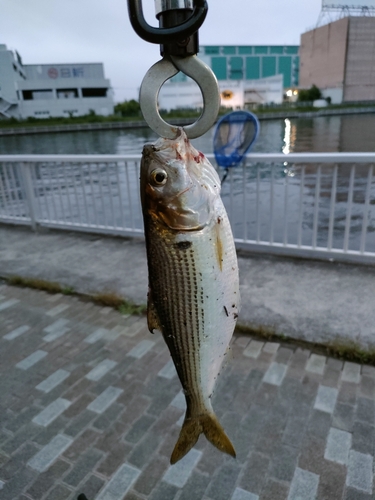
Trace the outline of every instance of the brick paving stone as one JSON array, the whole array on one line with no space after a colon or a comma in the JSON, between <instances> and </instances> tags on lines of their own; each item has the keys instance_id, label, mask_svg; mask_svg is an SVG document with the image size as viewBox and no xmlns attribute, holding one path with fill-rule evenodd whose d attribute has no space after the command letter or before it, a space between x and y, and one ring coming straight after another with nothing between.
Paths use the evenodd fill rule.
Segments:
<instances>
[{"instance_id":1,"label":"brick paving stone","mask_svg":"<svg viewBox=\"0 0 375 500\"><path fill-rule=\"evenodd\" d=\"M148 415L142 415L133 425L129 431L125 436L124 439L130 443L134 444L138 442L148 430L155 421L155 417L152 417Z\"/></svg>"},{"instance_id":2,"label":"brick paving stone","mask_svg":"<svg viewBox=\"0 0 375 500\"><path fill-rule=\"evenodd\" d=\"M322 411L328 413L332 414L334 410L338 393L337 389L320 385L319 387L317 396L314 405L314 409Z\"/></svg>"},{"instance_id":3,"label":"brick paving stone","mask_svg":"<svg viewBox=\"0 0 375 500\"><path fill-rule=\"evenodd\" d=\"M345 491L345 493L343 497L343 500L374 500L372 494L365 493L353 488L347 487Z\"/></svg>"},{"instance_id":4,"label":"brick paving stone","mask_svg":"<svg viewBox=\"0 0 375 500\"><path fill-rule=\"evenodd\" d=\"M20 301L17 299L10 299L10 300L3 302L0 305L0 312L1 312L17 304Z\"/></svg>"},{"instance_id":5,"label":"brick paving stone","mask_svg":"<svg viewBox=\"0 0 375 500\"><path fill-rule=\"evenodd\" d=\"M59 484L53 488L45 498L45 500L66 500L72 494L72 490L60 484Z\"/></svg>"},{"instance_id":6,"label":"brick paving stone","mask_svg":"<svg viewBox=\"0 0 375 500\"><path fill-rule=\"evenodd\" d=\"M259 498L259 496L246 491L242 489L237 487L234 492L231 498L231 500L258 500Z\"/></svg>"},{"instance_id":7,"label":"brick paving stone","mask_svg":"<svg viewBox=\"0 0 375 500\"><path fill-rule=\"evenodd\" d=\"M69 436L74 437L82 431L93 421L97 414L89 410L85 410L71 420L71 423L66 428L64 432Z\"/></svg>"},{"instance_id":8,"label":"brick paving stone","mask_svg":"<svg viewBox=\"0 0 375 500\"><path fill-rule=\"evenodd\" d=\"M236 336L238 337L234 337L234 343L241 348L245 349L251 340L251 338L247 336Z\"/></svg>"},{"instance_id":9,"label":"brick paving stone","mask_svg":"<svg viewBox=\"0 0 375 500\"><path fill-rule=\"evenodd\" d=\"M102 458L103 454L98 449L92 448L85 452L81 454L81 455L71 470L64 478L64 482L69 485L73 487L77 487L82 480L95 468L98 461Z\"/></svg>"},{"instance_id":10,"label":"brick paving stone","mask_svg":"<svg viewBox=\"0 0 375 500\"><path fill-rule=\"evenodd\" d=\"M274 362L273 362L268 369L263 378L263 382L266 382L272 385L279 386L281 385L284 378L286 374L287 369L287 365Z\"/></svg>"},{"instance_id":11,"label":"brick paving stone","mask_svg":"<svg viewBox=\"0 0 375 500\"><path fill-rule=\"evenodd\" d=\"M284 500L287 498L289 490L289 484L287 483L276 481L269 479L262 490L260 498L262 500Z\"/></svg>"},{"instance_id":12,"label":"brick paving stone","mask_svg":"<svg viewBox=\"0 0 375 500\"><path fill-rule=\"evenodd\" d=\"M95 412L100 414L104 412L112 403L114 403L119 396L123 391L123 390L115 387L109 386L92 402L88 405L87 409Z\"/></svg>"},{"instance_id":13,"label":"brick paving stone","mask_svg":"<svg viewBox=\"0 0 375 500\"><path fill-rule=\"evenodd\" d=\"M149 463L156 451L162 441L162 437L151 430L135 447L130 455L128 459L129 463L140 469ZM170 449L169 454L172 454L172 449Z\"/></svg>"},{"instance_id":14,"label":"brick paving stone","mask_svg":"<svg viewBox=\"0 0 375 500\"><path fill-rule=\"evenodd\" d=\"M110 447L110 448L106 458L99 464L97 468L97 472L105 476L109 477L117 470L119 466L125 462L132 451L133 450L133 446L127 443L117 442Z\"/></svg>"},{"instance_id":15,"label":"brick paving stone","mask_svg":"<svg viewBox=\"0 0 375 500\"><path fill-rule=\"evenodd\" d=\"M239 482L239 487L243 488L244 490L253 492L255 494L260 494L262 489L264 485L268 479L267 471L269 466L269 458L259 453L252 453L248 461L243 470L242 476Z\"/></svg>"},{"instance_id":16,"label":"brick paving stone","mask_svg":"<svg viewBox=\"0 0 375 500\"><path fill-rule=\"evenodd\" d=\"M292 356L293 356L293 349L286 347L280 347L277 352L275 359L276 362L282 364L287 364Z\"/></svg>"},{"instance_id":17,"label":"brick paving stone","mask_svg":"<svg viewBox=\"0 0 375 500\"><path fill-rule=\"evenodd\" d=\"M342 372L342 381L349 382L357 384L360 382L361 372L361 365L354 363L349 362L345 362L344 364L344 368Z\"/></svg>"},{"instance_id":18,"label":"brick paving stone","mask_svg":"<svg viewBox=\"0 0 375 500\"><path fill-rule=\"evenodd\" d=\"M288 496L288 500L315 500L318 487L319 483L319 476L315 474L305 470L298 468L295 471L293 479L290 487L290 491Z\"/></svg>"},{"instance_id":19,"label":"brick paving stone","mask_svg":"<svg viewBox=\"0 0 375 500\"><path fill-rule=\"evenodd\" d=\"M177 493L179 492L178 488L172 485L168 484L164 482L161 482L153 491L149 497L149 500L175 500L176 498Z\"/></svg>"},{"instance_id":20,"label":"brick paving stone","mask_svg":"<svg viewBox=\"0 0 375 500\"><path fill-rule=\"evenodd\" d=\"M47 393L54 389L66 379L71 375L68 371L61 369L59 369L52 374L47 378L37 385L36 388L37 389L46 393Z\"/></svg>"},{"instance_id":21,"label":"brick paving stone","mask_svg":"<svg viewBox=\"0 0 375 500\"><path fill-rule=\"evenodd\" d=\"M33 366L41 360L46 356L47 356L47 352L46 352L42 350L37 350L21 361L16 364L16 367L21 369L23 370L27 370Z\"/></svg>"},{"instance_id":22,"label":"brick paving stone","mask_svg":"<svg viewBox=\"0 0 375 500\"><path fill-rule=\"evenodd\" d=\"M141 359L155 344L156 343L150 340L143 340L140 342L132 349L127 353L127 356L136 358L137 359Z\"/></svg>"},{"instance_id":23,"label":"brick paving stone","mask_svg":"<svg viewBox=\"0 0 375 500\"><path fill-rule=\"evenodd\" d=\"M347 465L352 442L352 434L335 428L331 428L328 436L326 449L325 451L324 458L339 463Z\"/></svg>"},{"instance_id":24,"label":"brick paving stone","mask_svg":"<svg viewBox=\"0 0 375 500\"><path fill-rule=\"evenodd\" d=\"M47 316L53 317L63 312L69 308L70 306L67 304L59 304L46 312Z\"/></svg>"},{"instance_id":25,"label":"brick paving stone","mask_svg":"<svg viewBox=\"0 0 375 500\"><path fill-rule=\"evenodd\" d=\"M350 432L351 432L353 427L355 414L355 407L338 402L335 407L335 409L332 422L334 427Z\"/></svg>"},{"instance_id":26,"label":"brick paving stone","mask_svg":"<svg viewBox=\"0 0 375 500\"><path fill-rule=\"evenodd\" d=\"M61 434L56 436L50 442L50 443L43 448L33 457L29 460L27 464L33 469L40 472L44 472L70 445L72 443L72 439L69 437Z\"/></svg>"},{"instance_id":27,"label":"brick paving stone","mask_svg":"<svg viewBox=\"0 0 375 500\"><path fill-rule=\"evenodd\" d=\"M375 378L375 368L374 366L364 365L362 367L362 375L367 376L374 378Z\"/></svg>"},{"instance_id":28,"label":"brick paving stone","mask_svg":"<svg viewBox=\"0 0 375 500\"><path fill-rule=\"evenodd\" d=\"M123 405L120 405L114 402L108 409L97 418L95 420L92 425L95 428L103 431L110 427L114 421L116 421L121 413L122 413L124 409Z\"/></svg>"},{"instance_id":29,"label":"brick paving stone","mask_svg":"<svg viewBox=\"0 0 375 500\"><path fill-rule=\"evenodd\" d=\"M47 471L40 474L32 485L27 491L27 494L31 497L36 500L40 500L44 496L47 491L53 487L56 481L60 480L70 467L70 464L64 461L59 459L50 467Z\"/></svg>"},{"instance_id":30,"label":"brick paving stone","mask_svg":"<svg viewBox=\"0 0 375 500\"><path fill-rule=\"evenodd\" d=\"M238 464L236 464L232 459L232 461L224 463L222 467L218 470L212 479L210 485L206 491L206 495L216 500L226 500L231 497L234 491L240 471L241 470Z\"/></svg>"},{"instance_id":31,"label":"brick paving stone","mask_svg":"<svg viewBox=\"0 0 375 500\"><path fill-rule=\"evenodd\" d=\"M97 381L101 379L103 377L118 364L114 361L109 359L105 359L97 365L88 373L85 376L88 380Z\"/></svg>"},{"instance_id":32,"label":"brick paving stone","mask_svg":"<svg viewBox=\"0 0 375 500\"><path fill-rule=\"evenodd\" d=\"M66 327L67 324L69 324L69 320L65 318L61 318L46 326L48 327L43 328L43 332L48 333L52 333L52 332L60 330L62 328Z\"/></svg>"},{"instance_id":33,"label":"brick paving stone","mask_svg":"<svg viewBox=\"0 0 375 500\"><path fill-rule=\"evenodd\" d=\"M243 354L244 356L256 359L259 355L264 345L264 342L263 342L252 340L248 346L243 350Z\"/></svg>"},{"instance_id":34,"label":"brick paving stone","mask_svg":"<svg viewBox=\"0 0 375 500\"><path fill-rule=\"evenodd\" d=\"M357 401L357 396L358 390L360 386L358 384L349 382L341 381L338 397L338 401L343 402L341 403L349 404L353 406L355 406Z\"/></svg>"},{"instance_id":35,"label":"brick paving stone","mask_svg":"<svg viewBox=\"0 0 375 500\"><path fill-rule=\"evenodd\" d=\"M23 325L13 330L7 334L3 336L3 339L9 340L15 340L13 339L17 338L25 333L30 330L30 326L26 325Z\"/></svg>"},{"instance_id":36,"label":"brick paving stone","mask_svg":"<svg viewBox=\"0 0 375 500\"><path fill-rule=\"evenodd\" d=\"M100 493L95 500L117 500L124 497L127 492L131 487L136 480L140 473L140 470L128 464L123 464L116 472L108 483Z\"/></svg>"},{"instance_id":37,"label":"brick paving stone","mask_svg":"<svg viewBox=\"0 0 375 500\"><path fill-rule=\"evenodd\" d=\"M62 456L66 458L71 461L75 461L79 456L81 454L86 451L87 448L95 445L98 439L101 435L100 433L92 429L86 429L79 437L75 439L71 445L64 452Z\"/></svg>"},{"instance_id":38,"label":"brick paving stone","mask_svg":"<svg viewBox=\"0 0 375 500\"><path fill-rule=\"evenodd\" d=\"M204 497L204 493L207 488L211 478L200 473L196 471L193 471L189 479L185 485L179 498L179 500L185 500L200 499Z\"/></svg>"},{"instance_id":39,"label":"brick paving stone","mask_svg":"<svg viewBox=\"0 0 375 500\"><path fill-rule=\"evenodd\" d=\"M352 435L352 447L354 450L367 454L365 453L374 454L375 433L375 429L373 425L364 422L356 421L353 426Z\"/></svg>"},{"instance_id":40,"label":"brick paving stone","mask_svg":"<svg viewBox=\"0 0 375 500\"><path fill-rule=\"evenodd\" d=\"M144 495L149 495L160 479L168 468L169 466L169 461L164 457L159 457L156 459L151 461L147 467L143 470L134 486L135 490Z\"/></svg>"},{"instance_id":41,"label":"brick paving stone","mask_svg":"<svg viewBox=\"0 0 375 500\"><path fill-rule=\"evenodd\" d=\"M176 464L170 466L166 472L163 477L163 481L167 483L175 486L181 488L185 485L191 474L194 469L201 458L203 452L193 449Z\"/></svg>"},{"instance_id":42,"label":"brick paving stone","mask_svg":"<svg viewBox=\"0 0 375 500\"><path fill-rule=\"evenodd\" d=\"M98 328L100 329L97 329L85 338L84 341L85 342L89 344L93 344L102 339L108 332L109 331L103 328Z\"/></svg>"},{"instance_id":43,"label":"brick paving stone","mask_svg":"<svg viewBox=\"0 0 375 500\"><path fill-rule=\"evenodd\" d=\"M276 354L280 346L280 344L275 342L266 342L263 348L263 351L272 354Z\"/></svg>"},{"instance_id":44,"label":"brick paving stone","mask_svg":"<svg viewBox=\"0 0 375 500\"><path fill-rule=\"evenodd\" d=\"M26 442L23 446L14 453L12 457L7 460L0 470L0 478L5 482L7 482L13 477L22 469L23 469L27 461L33 456L34 456L38 449L34 444Z\"/></svg>"},{"instance_id":45,"label":"brick paving stone","mask_svg":"<svg viewBox=\"0 0 375 500\"><path fill-rule=\"evenodd\" d=\"M357 489L366 493L372 494L373 486L373 457L370 455L361 453L351 450L349 457L348 472L347 476L346 481L347 486Z\"/></svg>"},{"instance_id":46,"label":"brick paving stone","mask_svg":"<svg viewBox=\"0 0 375 500\"><path fill-rule=\"evenodd\" d=\"M169 380L170 380L176 376L177 374L174 364L172 359L165 364L165 366L158 372L158 376L165 378Z\"/></svg>"},{"instance_id":47,"label":"brick paving stone","mask_svg":"<svg viewBox=\"0 0 375 500\"><path fill-rule=\"evenodd\" d=\"M321 467L319 471L319 485L317 494L317 498L333 500L342 500L344 494L347 469L346 465L339 464L334 462L322 460Z\"/></svg>"},{"instance_id":48,"label":"brick paving stone","mask_svg":"<svg viewBox=\"0 0 375 500\"><path fill-rule=\"evenodd\" d=\"M88 478L79 488L78 490L80 494L84 494L88 500L95 500L99 491L101 490L105 482L102 478L100 478L97 476L92 474Z\"/></svg>"},{"instance_id":49,"label":"brick paving stone","mask_svg":"<svg viewBox=\"0 0 375 500\"><path fill-rule=\"evenodd\" d=\"M374 401L368 398L359 397L357 400L356 414L355 415L357 420L362 421L371 425L375 425L375 406Z\"/></svg>"},{"instance_id":50,"label":"brick paving stone","mask_svg":"<svg viewBox=\"0 0 375 500\"><path fill-rule=\"evenodd\" d=\"M365 397L367 397L373 399L375 398L375 379L372 378L365 375L362 375L361 379L360 388L360 394Z\"/></svg>"},{"instance_id":51,"label":"brick paving stone","mask_svg":"<svg viewBox=\"0 0 375 500\"><path fill-rule=\"evenodd\" d=\"M311 355L306 365L306 371L323 375L325 369L326 361L326 357L321 355L311 354Z\"/></svg>"},{"instance_id":52,"label":"brick paving stone","mask_svg":"<svg viewBox=\"0 0 375 500\"><path fill-rule=\"evenodd\" d=\"M71 402L67 400L62 398L58 398L48 406L32 419L32 422L36 424L41 426L46 427L52 422L68 408L71 404Z\"/></svg>"}]
</instances>

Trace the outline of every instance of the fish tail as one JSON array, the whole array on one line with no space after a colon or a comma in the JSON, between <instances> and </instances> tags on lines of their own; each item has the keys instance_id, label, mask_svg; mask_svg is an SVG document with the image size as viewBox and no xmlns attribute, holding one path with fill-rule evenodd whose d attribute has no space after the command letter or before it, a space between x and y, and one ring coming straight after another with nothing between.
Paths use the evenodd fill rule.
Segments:
<instances>
[{"instance_id":1,"label":"fish tail","mask_svg":"<svg viewBox=\"0 0 375 500\"><path fill-rule=\"evenodd\" d=\"M208 413L191 418L185 418L179 437L171 456L170 463L174 464L186 455L196 443L201 433L203 433L206 437L217 449L230 455L235 458L236 454L233 446L216 416L212 413Z\"/></svg>"}]
</instances>

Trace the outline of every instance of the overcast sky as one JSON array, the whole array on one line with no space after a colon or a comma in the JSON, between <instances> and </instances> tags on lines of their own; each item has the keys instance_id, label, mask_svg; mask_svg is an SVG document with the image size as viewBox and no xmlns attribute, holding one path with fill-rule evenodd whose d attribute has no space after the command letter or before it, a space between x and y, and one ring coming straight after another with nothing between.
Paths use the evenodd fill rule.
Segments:
<instances>
[{"instance_id":1,"label":"overcast sky","mask_svg":"<svg viewBox=\"0 0 375 500\"><path fill-rule=\"evenodd\" d=\"M115 93L116 102L138 97L138 90L144 75L150 66L160 58L158 45L149 44L138 37L132 29L128 17L126 0L0 0L0 42L19 52L25 64L81 63L96 62L104 62L105 74L110 80ZM270 45L299 44L301 33L314 27L317 21L321 6L321 0L208 0L209 10L204 24L200 30L200 45L244 45L263 44ZM143 0L143 7L147 21L156 26L157 22L154 15L154 0Z\"/></svg>"}]
</instances>

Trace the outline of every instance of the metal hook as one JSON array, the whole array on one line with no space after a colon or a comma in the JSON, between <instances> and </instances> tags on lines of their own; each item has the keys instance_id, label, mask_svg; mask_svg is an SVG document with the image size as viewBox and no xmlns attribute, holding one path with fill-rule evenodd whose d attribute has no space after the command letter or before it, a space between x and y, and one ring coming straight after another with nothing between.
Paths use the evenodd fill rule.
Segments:
<instances>
[{"instance_id":1,"label":"metal hook","mask_svg":"<svg viewBox=\"0 0 375 500\"><path fill-rule=\"evenodd\" d=\"M153 130L159 135L171 139L175 138L178 131L178 127L169 124L163 120L158 111L158 96L160 89L165 82L167 80L181 71L191 78L197 83L201 90L203 98L203 110L201 115L196 122L183 128L190 139L198 137L202 135L210 129L216 120L220 106L220 93L217 80L212 70L196 56L184 58L173 56L168 56L171 58L163 58L151 67L146 74L143 80L140 90L140 102L141 108L144 118L152 130Z\"/></svg>"},{"instance_id":2,"label":"metal hook","mask_svg":"<svg viewBox=\"0 0 375 500\"><path fill-rule=\"evenodd\" d=\"M206 0L195 0L194 10L191 16L183 23L173 27L167 28L158 28L150 26L146 21L143 14L142 0L128 0L128 8L130 21L134 30L141 38L150 43L163 44L182 40L187 38L194 34L200 27L203 23L207 14L208 6Z\"/></svg>"}]
</instances>

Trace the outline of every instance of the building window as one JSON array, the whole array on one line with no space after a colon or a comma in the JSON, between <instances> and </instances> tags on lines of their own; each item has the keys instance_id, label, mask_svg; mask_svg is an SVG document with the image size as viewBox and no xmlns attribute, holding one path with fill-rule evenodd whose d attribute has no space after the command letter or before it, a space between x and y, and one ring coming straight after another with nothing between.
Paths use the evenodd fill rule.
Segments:
<instances>
[{"instance_id":1,"label":"building window","mask_svg":"<svg viewBox=\"0 0 375 500\"><path fill-rule=\"evenodd\" d=\"M227 79L227 61L226 57L212 57L211 62L212 69L216 76L218 80L223 80Z\"/></svg>"},{"instance_id":2,"label":"building window","mask_svg":"<svg viewBox=\"0 0 375 500\"><path fill-rule=\"evenodd\" d=\"M107 88L83 88L82 91L82 96L85 97L106 97L107 95Z\"/></svg>"},{"instance_id":3,"label":"building window","mask_svg":"<svg viewBox=\"0 0 375 500\"><path fill-rule=\"evenodd\" d=\"M219 54L220 52L220 47L218 46L204 46L205 54L210 55L215 54Z\"/></svg>"},{"instance_id":4,"label":"building window","mask_svg":"<svg viewBox=\"0 0 375 500\"><path fill-rule=\"evenodd\" d=\"M34 100L49 99L53 99L53 91L51 90L46 90L42 89L44 90L24 90L22 91L23 99L26 100Z\"/></svg>"},{"instance_id":5,"label":"building window","mask_svg":"<svg viewBox=\"0 0 375 500\"><path fill-rule=\"evenodd\" d=\"M77 98L78 96L78 89L58 89L57 92L57 97L58 99Z\"/></svg>"},{"instance_id":6,"label":"building window","mask_svg":"<svg viewBox=\"0 0 375 500\"><path fill-rule=\"evenodd\" d=\"M236 54L236 46L224 46L222 49L222 53L225 55L231 55Z\"/></svg>"},{"instance_id":7,"label":"building window","mask_svg":"<svg viewBox=\"0 0 375 500\"><path fill-rule=\"evenodd\" d=\"M36 116L49 116L50 114L50 112L48 111L35 111L34 114Z\"/></svg>"}]
</instances>

